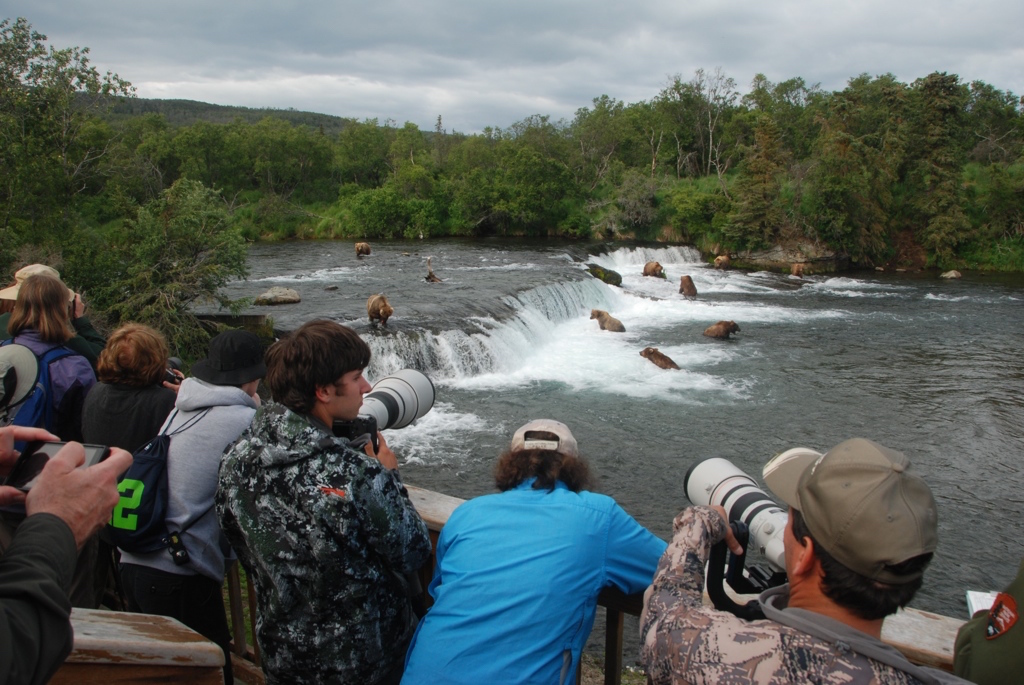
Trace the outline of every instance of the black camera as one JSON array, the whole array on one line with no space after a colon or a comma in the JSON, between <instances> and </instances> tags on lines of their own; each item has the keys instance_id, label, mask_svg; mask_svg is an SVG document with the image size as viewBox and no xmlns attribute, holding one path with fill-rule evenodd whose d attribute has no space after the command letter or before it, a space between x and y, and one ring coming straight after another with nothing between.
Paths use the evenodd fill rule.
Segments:
<instances>
[{"instance_id":1,"label":"black camera","mask_svg":"<svg viewBox=\"0 0 1024 685\"><path fill-rule=\"evenodd\" d=\"M373 445L375 454L379 448L378 431L376 418L372 415L361 414L354 420L334 420L332 429L335 436L349 439L352 448L361 448L370 441Z\"/></svg>"},{"instance_id":2,"label":"black camera","mask_svg":"<svg viewBox=\"0 0 1024 685\"><path fill-rule=\"evenodd\" d=\"M332 431L336 436L348 438L353 443L353 447L361 447L371 441L375 451L379 448L377 434L379 430L405 427L424 415L432 408L435 395L433 384L426 375L412 369L403 369L377 382L365 396L357 418L352 420L337 420L333 422ZM360 439L368 434L369 439Z\"/></svg>"},{"instance_id":3,"label":"black camera","mask_svg":"<svg viewBox=\"0 0 1024 685\"><path fill-rule=\"evenodd\" d=\"M176 357L170 357L168 360L168 366L165 371L164 381L168 382L175 385L179 384L182 379L173 372L180 369L182 361Z\"/></svg>"}]
</instances>

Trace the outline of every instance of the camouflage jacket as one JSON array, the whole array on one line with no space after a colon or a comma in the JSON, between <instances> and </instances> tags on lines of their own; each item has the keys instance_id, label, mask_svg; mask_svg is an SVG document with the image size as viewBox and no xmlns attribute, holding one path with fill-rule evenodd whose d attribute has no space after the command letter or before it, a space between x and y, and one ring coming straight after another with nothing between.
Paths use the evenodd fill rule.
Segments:
<instances>
[{"instance_id":1,"label":"camouflage jacket","mask_svg":"<svg viewBox=\"0 0 1024 685\"><path fill-rule=\"evenodd\" d=\"M875 685L964 682L947 673L912 665L895 648L838 621L803 609L784 609L789 587L775 588L760 596L767 620L747 621L703 604L704 568L712 545L725 538L726 524L716 512L706 507L690 507L678 515L674 522L674 538L660 561L653 583L646 593L641 624L641 658L653 685L689 683L710 684L716 683L773 685L812 683L827 685Z\"/></svg>"},{"instance_id":2,"label":"camouflage jacket","mask_svg":"<svg viewBox=\"0 0 1024 685\"><path fill-rule=\"evenodd\" d=\"M216 501L222 528L255 585L258 602L256 630L268 682L373 683L402 662L412 632L413 616L401 575L418 569L428 560L431 549L427 528L409 500L396 472L385 469L378 461L348 447L346 440L334 437L326 429L276 403L268 402L256 413L252 425L223 457Z\"/></svg>"}]
</instances>

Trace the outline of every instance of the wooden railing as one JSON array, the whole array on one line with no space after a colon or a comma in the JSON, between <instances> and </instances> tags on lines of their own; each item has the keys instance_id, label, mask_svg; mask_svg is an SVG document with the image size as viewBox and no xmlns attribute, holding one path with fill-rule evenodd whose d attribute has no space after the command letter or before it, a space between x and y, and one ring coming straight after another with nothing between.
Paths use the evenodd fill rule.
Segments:
<instances>
[{"instance_id":1,"label":"wooden railing","mask_svg":"<svg viewBox=\"0 0 1024 685\"><path fill-rule=\"evenodd\" d=\"M915 663L951 670L956 631L963 622L952 618L912 609L908 609L886 619L883 629L883 640L896 647ZM255 594L251 584L247 587L245 607L237 563L229 569L226 582L231 609L230 616L233 628L236 677L247 682L262 682L262 675L259 671L259 654L256 645L248 646L246 632L246 609L248 613L248 626L255 623ZM606 611L604 678L605 685L620 685L623 667L624 619L626 615L640 616L642 608L642 594L628 596L612 587L599 594L598 605ZM438 535L452 512L465 500L407 485L410 498L428 527L432 542L432 549L436 549ZM420 572L421 584L426 588L432 577L435 560L433 550L430 559ZM577 683L582 670L577 669Z\"/></svg>"}]
</instances>

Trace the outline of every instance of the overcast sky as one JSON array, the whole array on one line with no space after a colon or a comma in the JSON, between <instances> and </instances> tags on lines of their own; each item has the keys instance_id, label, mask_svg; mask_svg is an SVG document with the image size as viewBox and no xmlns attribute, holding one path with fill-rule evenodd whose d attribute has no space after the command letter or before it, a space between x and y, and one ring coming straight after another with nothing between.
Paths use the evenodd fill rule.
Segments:
<instances>
[{"instance_id":1,"label":"overcast sky","mask_svg":"<svg viewBox=\"0 0 1024 685\"><path fill-rule=\"evenodd\" d=\"M798 76L827 90L841 90L853 75L891 73L907 84L936 70L958 74L963 81L981 80L1019 95L1024 91L1024 0L517 0L346 0L302 2L295 0L2 0L2 17L23 16L56 47L90 47L93 65L133 82L139 97L192 99L217 104L298 109L349 117L410 122L431 130L440 114L446 130L473 133L488 126L504 128L534 113L569 119L602 93L627 103L653 99L676 73L689 81L696 69L721 67L743 93L759 71L775 82Z\"/></svg>"}]
</instances>

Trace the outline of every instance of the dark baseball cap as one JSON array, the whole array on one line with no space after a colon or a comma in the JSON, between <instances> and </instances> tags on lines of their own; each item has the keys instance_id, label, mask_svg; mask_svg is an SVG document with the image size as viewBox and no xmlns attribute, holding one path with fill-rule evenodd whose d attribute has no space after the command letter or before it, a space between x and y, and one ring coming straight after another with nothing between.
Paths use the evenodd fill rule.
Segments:
<instances>
[{"instance_id":1,"label":"dark baseball cap","mask_svg":"<svg viewBox=\"0 0 1024 685\"><path fill-rule=\"evenodd\" d=\"M846 567L872 580L899 585L921 577L924 568L904 573L896 572L892 567L912 558L935 551L937 544L937 507L931 491L925 482L910 471L910 461L904 454L863 438L855 438L840 443L823 455L807 448L791 449L770 460L763 469L764 481L774 494L801 514L812 536L829 554Z\"/></svg>"}]
</instances>

